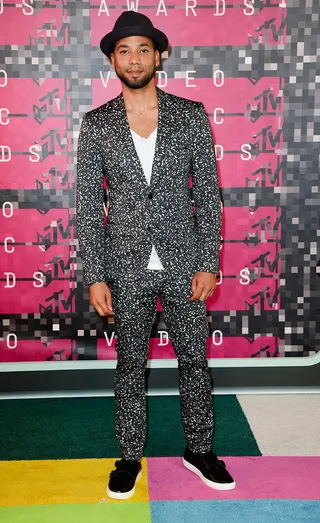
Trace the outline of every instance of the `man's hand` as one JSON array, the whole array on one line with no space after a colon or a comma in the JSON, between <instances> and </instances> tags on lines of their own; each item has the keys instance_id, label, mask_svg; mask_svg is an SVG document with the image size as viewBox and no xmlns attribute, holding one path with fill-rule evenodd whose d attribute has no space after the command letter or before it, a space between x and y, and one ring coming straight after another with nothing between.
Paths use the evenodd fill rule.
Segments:
<instances>
[{"instance_id":1,"label":"man's hand","mask_svg":"<svg viewBox=\"0 0 320 523\"><path fill-rule=\"evenodd\" d=\"M212 273L206 272L196 272L192 279L192 297L189 298L190 301L194 301L199 299L201 301L205 301L208 297L212 296L213 293L216 289L216 275Z\"/></svg>"},{"instance_id":2,"label":"man's hand","mask_svg":"<svg viewBox=\"0 0 320 523\"><path fill-rule=\"evenodd\" d=\"M89 296L91 305L93 306L100 316L104 316L115 315L112 307L112 301L111 292L109 286L104 282L99 282L94 284L90 285L89 290Z\"/></svg>"}]
</instances>

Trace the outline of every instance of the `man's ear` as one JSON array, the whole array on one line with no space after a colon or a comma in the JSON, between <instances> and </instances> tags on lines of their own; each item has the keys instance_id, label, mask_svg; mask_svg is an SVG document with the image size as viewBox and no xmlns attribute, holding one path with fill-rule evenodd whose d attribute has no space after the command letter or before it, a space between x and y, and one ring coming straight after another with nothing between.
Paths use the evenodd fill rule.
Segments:
<instances>
[{"instance_id":1,"label":"man's ear","mask_svg":"<svg viewBox=\"0 0 320 523\"><path fill-rule=\"evenodd\" d=\"M160 54L158 50L155 51L156 59L156 66L158 67L160 64L160 58L161 60Z\"/></svg>"},{"instance_id":2,"label":"man's ear","mask_svg":"<svg viewBox=\"0 0 320 523\"><path fill-rule=\"evenodd\" d=\"M115 69L114 64L114 53L111 53L110 58L110 62L113 69Z\"/></svg>"}]
</instances>

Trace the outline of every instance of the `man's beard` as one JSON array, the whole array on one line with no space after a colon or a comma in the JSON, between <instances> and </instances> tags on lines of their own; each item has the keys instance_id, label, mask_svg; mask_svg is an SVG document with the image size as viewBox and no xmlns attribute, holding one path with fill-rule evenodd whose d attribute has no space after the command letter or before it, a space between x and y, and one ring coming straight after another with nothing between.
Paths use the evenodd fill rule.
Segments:
<instances>
[{"instance_id":1,"label":"man's beard","mask_svg":"<svg viewBox=\"0 0 320 523\"><path fill-rule=\"evenodd\" d=\"M154 78L156 70L156 69L155 65L151 70L146 73L143 73L141 77L137 78L133 78L131 79L126 76L115 69L116 74L121 81L128 87L134 89L139 89L144 87L150 82L152 78Z\"/></svg>"}]
</instances>

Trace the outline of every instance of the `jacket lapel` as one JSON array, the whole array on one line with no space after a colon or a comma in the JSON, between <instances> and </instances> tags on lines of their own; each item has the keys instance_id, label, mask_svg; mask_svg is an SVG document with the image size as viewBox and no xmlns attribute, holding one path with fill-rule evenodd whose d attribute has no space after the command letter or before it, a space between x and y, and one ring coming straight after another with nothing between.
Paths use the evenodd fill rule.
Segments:
<instances>
[{"instance_id":1,"label":"jacket lapel","mask_svg":"<svg viewBox=\"0 0 320 523\"><path fill-rule=\"evenodd\" d=\"M126 112L123 95L121 92L112 102L111 113L113 143L112 146L117 152L115 156L119 158L119 164L124 172L129 174L138 183L142 185L144 189L147 185L141 163L137 154L131 134Z\"/></svg>"},{"instance_id":2,"label":"jacket lapel","mask_svg":"<svg viewBox=\"0 0 320 523\"><path fill-rule=\"evenodd\" d=\"M170 111L168 105L168 98L167 94L156 86L156 88L158 95L158 126L156 143L150 182L150 188L156 186L162 171L166 164L168 150L170 146L171 136L173 131L172 126L174 120L174 116Z\"/></svg>"}]
</instances>

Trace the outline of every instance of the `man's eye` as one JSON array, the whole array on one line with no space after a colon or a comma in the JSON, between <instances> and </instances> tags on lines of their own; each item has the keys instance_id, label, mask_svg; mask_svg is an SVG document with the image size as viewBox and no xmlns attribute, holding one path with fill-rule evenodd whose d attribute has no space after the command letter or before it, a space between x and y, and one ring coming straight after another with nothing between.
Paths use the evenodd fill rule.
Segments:
<instances>
[{"instance_id":1,"label":"man's eye","mask_svg":"<svg viewBox=\"0 0 320 523\"><path fill-rule=\"evenodd\" d=\"M144 52L148 53L150 51L147 49L142 49L142 52Z\"/></svg>"}]
</instances>

